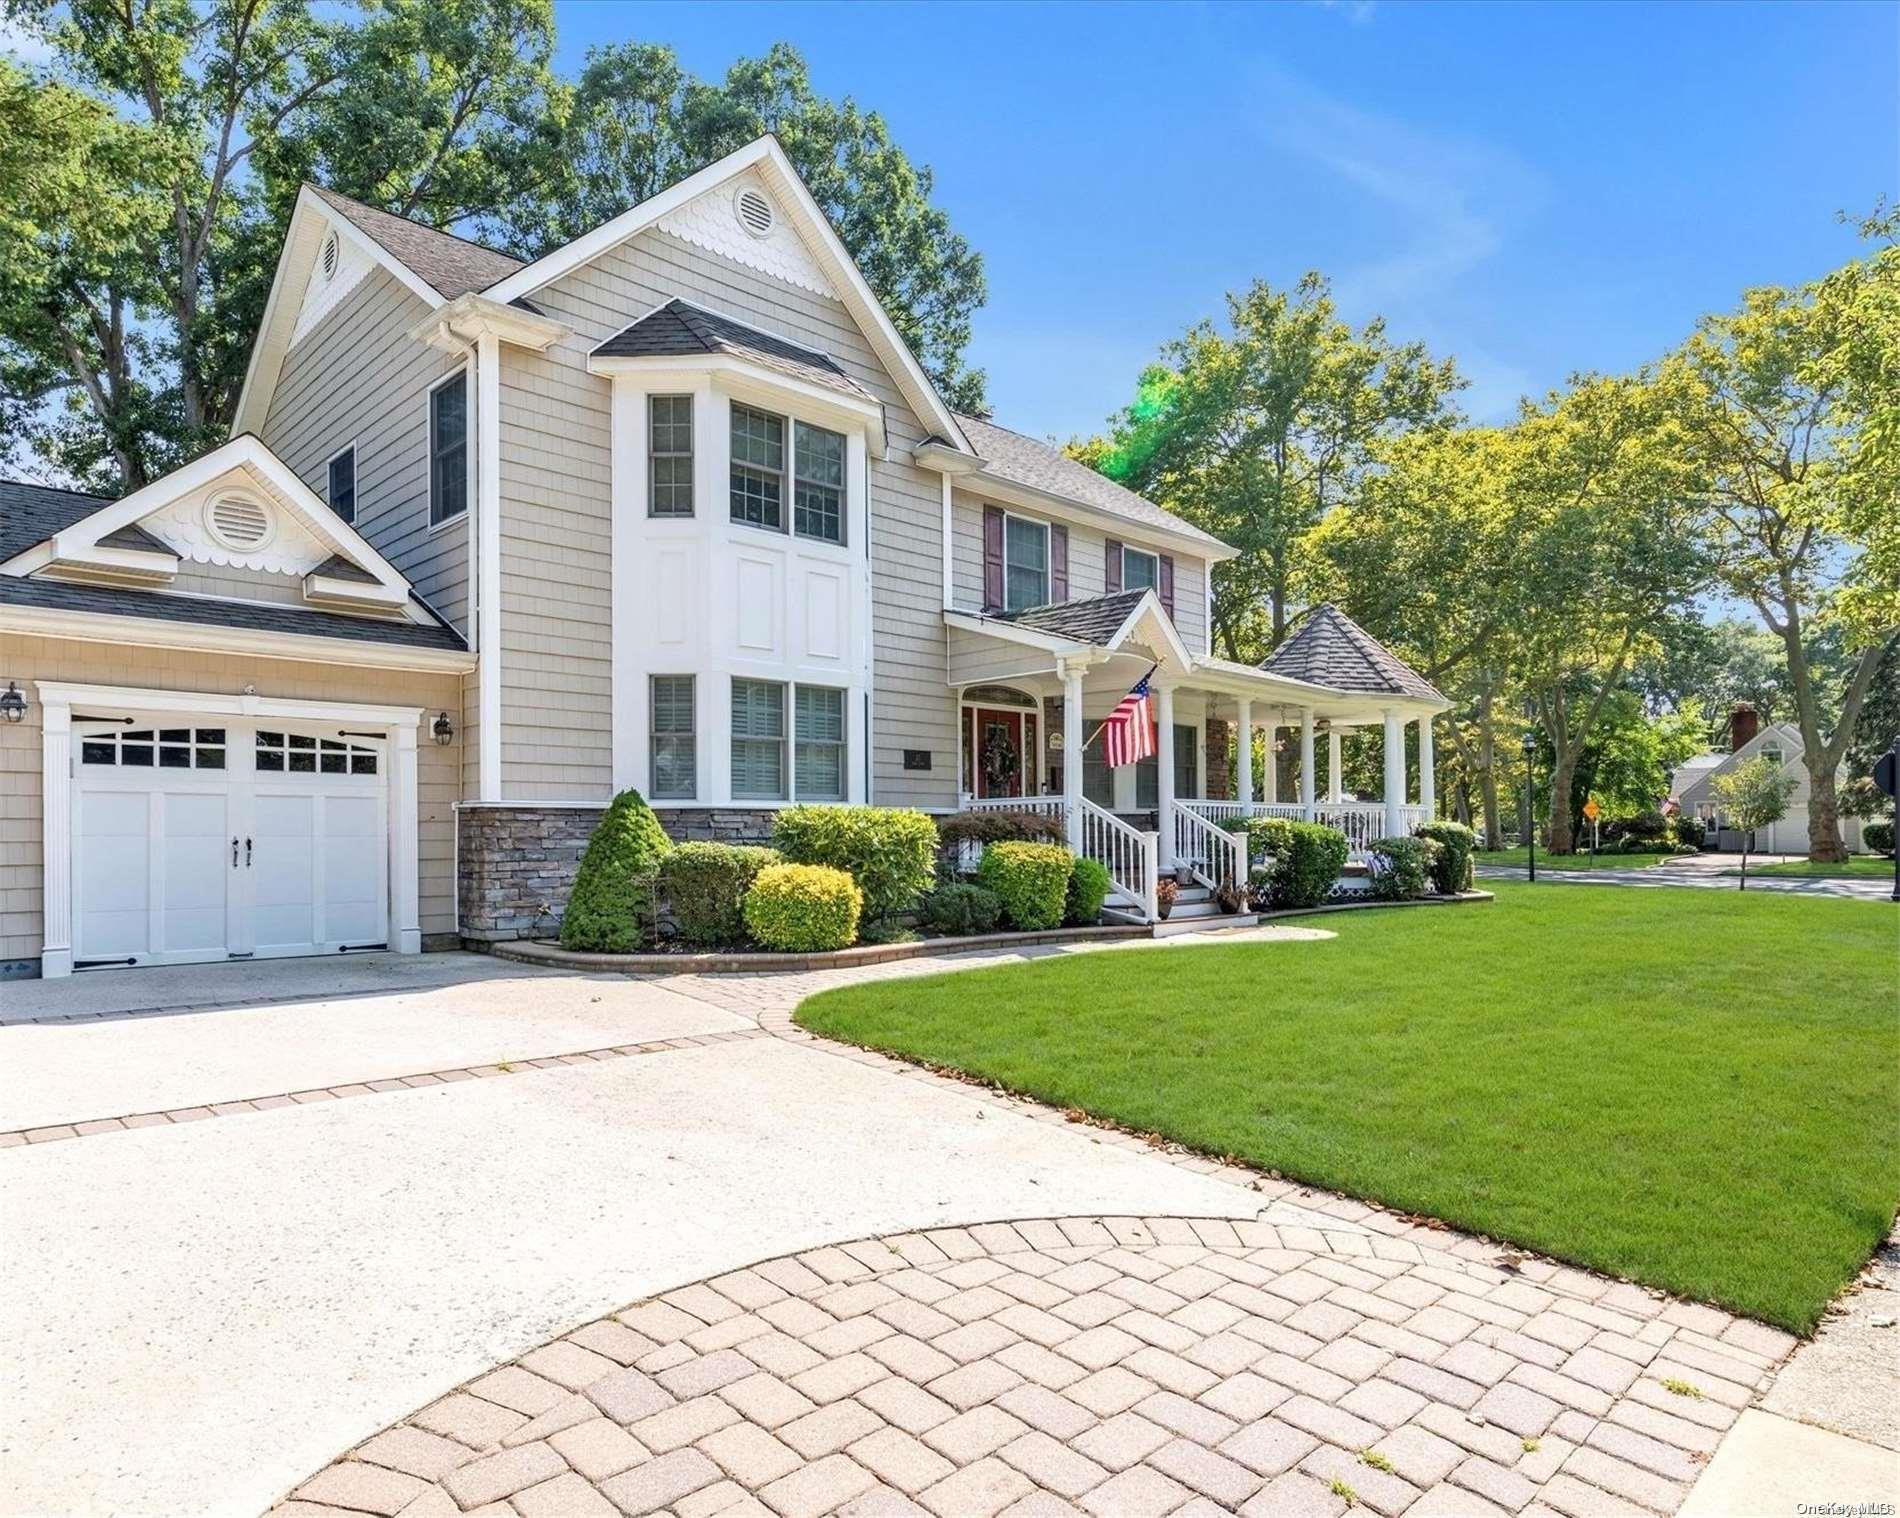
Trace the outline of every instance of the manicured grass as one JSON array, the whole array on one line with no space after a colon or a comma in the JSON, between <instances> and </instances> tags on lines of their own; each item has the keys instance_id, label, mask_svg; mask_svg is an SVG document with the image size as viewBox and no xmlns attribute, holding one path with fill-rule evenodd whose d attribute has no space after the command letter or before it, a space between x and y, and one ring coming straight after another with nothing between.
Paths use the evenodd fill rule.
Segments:
<instances>
[{"instance_id":1,"label":"manicured grass","mask_svg":"<svg viewBox=\"0 0 1900 1518\"><path fill-rule=\"evenodd\" d=\"M1894 873L1894 861L1889 857L1865 855L1853 857L1842 863L1821 863L1805 860L1760 866L1750 865L1750 875L1891 879Z\"/></svg>"},{"instance_id":2,"label":"manicured grass","mask_svg":"<svg viewBox=\"0 0 1900 1518\"><path fill-rule=\"evenodd\" d=\"M1889 1231L1900 1195L1900 1053L1900 914L1888 903L1690 890L1577 892L1504 883L1494 904L1336 914L1310 920L1337 933L1334 940L1084 953L994 969L848 986L805 1001L797 1020L815 1032L967 1071L1006 1087L1323 1185L1806 1331Z\"/></svg>"},{"instance_id":3,"label":"manicured grass","mask_svg":"<svg viewBox=\"0 0 1900 1518\"><path fill-rule=\"evenodd\" d=\"M1603 869L1633 869L1650 868L1662 861L1676 857L1672 852L1617 854L1600 852L1593 863L1587 848L1580 853L1571 855L1554 855L1540 847L1537 853L1537 861L1540 868L1572 870ZM1474 858L1477 863L1524 869L1528 863L1528 850L1523 847L1510 849L1475 852Z\"/></svg>"}]
</instances>

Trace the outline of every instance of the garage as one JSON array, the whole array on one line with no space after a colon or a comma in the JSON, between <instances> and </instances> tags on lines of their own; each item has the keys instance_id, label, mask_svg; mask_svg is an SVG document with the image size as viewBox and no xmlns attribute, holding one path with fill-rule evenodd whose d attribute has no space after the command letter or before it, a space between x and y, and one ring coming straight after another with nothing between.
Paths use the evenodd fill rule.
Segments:
<instances>
[{"instance_id":1,"label":"garage","mask_svg":"<svg viewBox=\"0 0 1900 1518\"><path fill-rule=\"evenodd\" d=\"M412 952L417 948L417 733L422 710L285 699L58 685L43 683L49 972L388 950ZM53 960L61 922L68 924L69 962Z\"/></svg>"}]
</instances>

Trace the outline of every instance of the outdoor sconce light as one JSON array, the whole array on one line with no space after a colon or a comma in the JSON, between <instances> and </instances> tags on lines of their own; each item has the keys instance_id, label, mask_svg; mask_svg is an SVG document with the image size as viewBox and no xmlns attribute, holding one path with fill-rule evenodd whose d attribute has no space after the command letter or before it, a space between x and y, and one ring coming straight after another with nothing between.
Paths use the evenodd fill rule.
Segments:
<instances>
[{"instance_id":1,"label":"outdoor sconce light","mask_svg":"<svg viewBox=\"0 0 1900 1518\"><path fill-rule=\"evenodd\" d=\"M27 708L26 698L19 690L16 682L9 681L5 692L0 694L0 714L7 723L16 724L24 719Z\"/></svg>"},{"instance_id":2,"label":"outdoor sconce light","mask_svg":"<svg viewBox=\"0 0 1900 1518\"><path fill-rule=\"evenodd\" d=\"M441 711L431 724L431 734L435 743L442 746L447 746L453 741L455 734L454 726L446 711Z\"/></svg>"}]
</instances>

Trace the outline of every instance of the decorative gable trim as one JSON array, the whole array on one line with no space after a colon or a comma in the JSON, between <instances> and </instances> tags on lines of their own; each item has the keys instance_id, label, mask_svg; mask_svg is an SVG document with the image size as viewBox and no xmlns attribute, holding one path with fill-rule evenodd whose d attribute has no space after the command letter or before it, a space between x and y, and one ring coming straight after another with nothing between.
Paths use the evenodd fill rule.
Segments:
<instances>
[{"instance_id":1,"label":"decorative gable trim","mask_svg":"<svg viewBox=\"0 0 1900 1518\"><path fill-rule=\"evenodd\" d=\"M838 292L785 217L773 215L766 230L756 231L741 217L741 195L763 196L766 208L776 211L768 189L756 171L746 171L727 184L717 186L658 219L658 229L691 244L803 289L837 300Z\"/></svg>"}]
</instances>

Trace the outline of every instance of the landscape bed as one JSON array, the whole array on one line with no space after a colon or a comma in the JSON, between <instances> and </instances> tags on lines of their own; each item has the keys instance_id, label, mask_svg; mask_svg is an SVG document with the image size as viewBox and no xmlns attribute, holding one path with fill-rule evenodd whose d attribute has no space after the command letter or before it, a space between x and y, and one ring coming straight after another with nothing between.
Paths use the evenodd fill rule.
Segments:
<instances>
[{"instance_id":1,"label":"landscape bed","mask_svg":"<svg viewBox=\"0 0 1900 1518\"><path fill-rule=\"evenodd\" d=\"M1885 903L1698 891L1583 893L1512 884L1482 912L1359 911L1330 919L1331 941L1205 947L1193 954L1097 955L842 988L806 1000L796 1020L817 1033L953 1069L1132 1128L1751 1315L1804 1334L1892 1228L1900 1185L1900 1096L1890 1075L1900 1059L1894 910Z\"/></svg>"}]
</instances>

